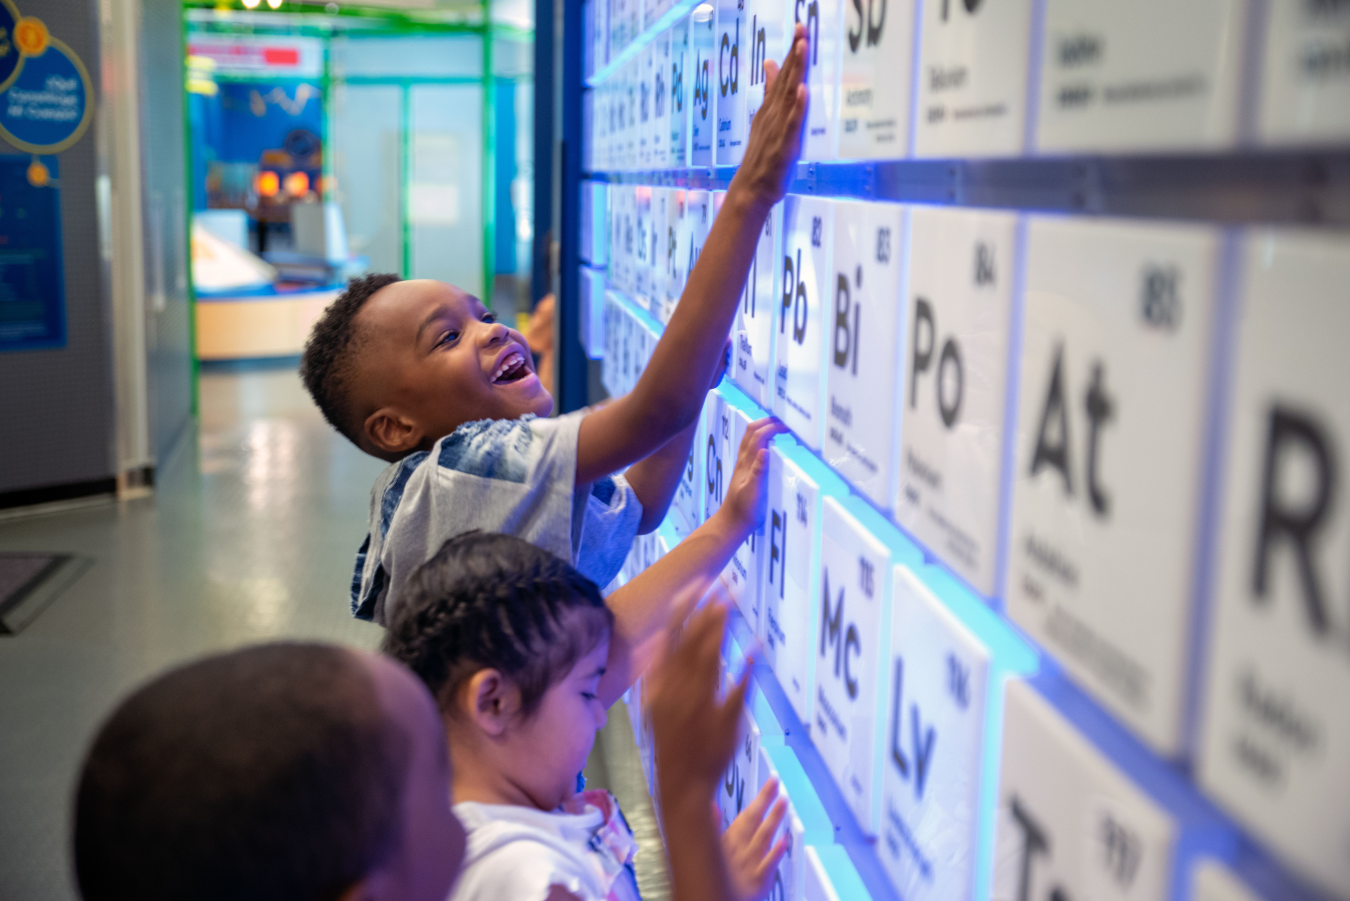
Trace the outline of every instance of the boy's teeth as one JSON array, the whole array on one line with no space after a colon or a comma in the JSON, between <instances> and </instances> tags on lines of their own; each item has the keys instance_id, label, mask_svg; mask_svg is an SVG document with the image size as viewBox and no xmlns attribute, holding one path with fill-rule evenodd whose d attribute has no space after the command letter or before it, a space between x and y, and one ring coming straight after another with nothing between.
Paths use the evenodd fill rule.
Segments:
<instances>
[{"instance_id":1,"label":"boy's teeth","mask_svg":"<svg viewBox=\"0 0 1350 901\"><path fill-rule=\"evenodd\" d=\"M503 360L494 374L494 381L500 379L502 375L516 366L523 361L523 357L518 353L513 353Z\"/></svg>"}]
</instances>

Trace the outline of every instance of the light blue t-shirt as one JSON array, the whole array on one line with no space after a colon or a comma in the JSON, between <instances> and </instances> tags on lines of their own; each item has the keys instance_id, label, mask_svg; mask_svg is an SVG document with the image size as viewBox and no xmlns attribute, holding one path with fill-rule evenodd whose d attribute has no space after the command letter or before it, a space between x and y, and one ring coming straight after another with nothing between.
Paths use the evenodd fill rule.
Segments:
<instances>
[{"instance_id":1,"label":"light blue t-shirt","mask_svg":"<svg viewBox=\"0 0 1350 901\"><path fill-rule=\"evenodd\" d=\"M414 453L384 469L372 489L369 532L357 555L352 586L352 612L356 617L384 624L413 573L452 537L473 530L513 534L568 561L600 587L608 585L619 572L636 535L643 507L624 478L616 474L592 483L586 491L575 486L577 439L583 412L549 419L527 415L518 420L483 420L464 424L426 451Z\"/></svg>"}]
</instances>

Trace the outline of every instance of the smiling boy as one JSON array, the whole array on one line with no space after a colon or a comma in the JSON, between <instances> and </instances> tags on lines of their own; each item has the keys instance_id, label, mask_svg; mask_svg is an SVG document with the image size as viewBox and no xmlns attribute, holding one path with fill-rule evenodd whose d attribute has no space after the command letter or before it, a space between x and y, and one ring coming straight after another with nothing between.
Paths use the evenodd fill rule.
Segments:
<instances>
[{"instance_id":1,"label":"smiling boy","mask_svg":"<svg viewBox=\"0 0 1350 901\"><path fill-rule=\"evenodd\" d=\"M352 588L353 614L383 623L414 572L451 537L473 530L510 533L561 557L600 586L613 581L637 533L649 532L662 521L688 457L694 429L719 363L762 226L771 208L784 194L799 153L806 104L804 31L799 28L781 72L772 61L765 64L768 87L745 153L678 306L644 373L631 393L601 408L551 419L554 398L540 385L525 338L498 321L478 299L446 283L378 275L355 280L323 314L306 346L301 369L306 386L329 422L366 452L391 462L372 488L370 531L358 554Z\"/></svg>"}]
</instances>

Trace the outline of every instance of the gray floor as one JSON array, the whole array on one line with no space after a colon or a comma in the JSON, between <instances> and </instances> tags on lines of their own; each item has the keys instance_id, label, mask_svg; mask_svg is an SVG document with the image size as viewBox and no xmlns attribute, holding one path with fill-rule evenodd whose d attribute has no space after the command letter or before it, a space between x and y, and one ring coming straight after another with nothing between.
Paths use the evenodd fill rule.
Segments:
<instances>
[{"instance_id":1,"label":"gray floor","mask_svg":"<svg viewBox=\"0 0 1350 901\"><path fill-rule=\"evenodd\" d=\"M373 647L379 631L349 617L347 596L353 555L364 533L369 487L383 464L360 453L326 427L291 370L202 375L200 437L189 435L159 471L160 484L154 498L0 522L0 550L62 551L92 556L96 563L18 636L0 637L0 899L74 899L67 858L69 796L83 750L98 723L121 694L164 666L216 649L273 638L298 636Z\"/></svg>"},{"instance_id":2,"label":"gray floor","mask_svg":"<svg viewBox=\"0 0 1350 901\"><path fill-rule=\"evenodd\" d=\"M372 649L380 631L349 616L348 595L353 554L365 532L369 488L383 464L360 453L326 426L290 370L202 374L201 424L160 468L158 489L152 498L0 521L0 550L72 552L94 558L94 565L17 636L0 636L0 901L75 899L68 861L69 809L73 783L85 747L100 721L127 690L171 664L218 649L283 637L315 638ZM642 844L637 869L648 901L669 898L664 857L623 704L616 705L587 770L592 786L607 785L619 796Z\"/></svg>"}]
</instances>

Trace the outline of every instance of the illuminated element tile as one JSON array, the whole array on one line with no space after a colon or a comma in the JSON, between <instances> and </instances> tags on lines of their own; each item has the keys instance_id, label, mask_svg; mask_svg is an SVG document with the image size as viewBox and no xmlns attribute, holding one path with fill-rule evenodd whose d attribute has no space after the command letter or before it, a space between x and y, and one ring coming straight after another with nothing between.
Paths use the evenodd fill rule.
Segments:
<instances>
[{"instance_id":1,"label":"illuminated element tile","mask_svg":"<svg viewBox=\"0 0 1350 901\"><path fill-rule=\"evenodd\" d=\"M828 200L790 195L784 201L783 232L783 258L779 274L780 294L775 361L777 369L773 410L811 450L820 450L823 434L824 356L825 352L823 299L827 297L833 238L834 203Z\"/></svg>"},{"instance_id":2,"label":"illuminated element tile","mask_svg":"<svg viewBox=\"0 0 1350 901\"><path fill-rule=\"evenodd\" d=\"M760 783L757 772L760 758L761 742L760 728L748 711L742 711L739 740L731 761L723 777L717 799L723 831L730 826L732 822L755 797Z\"/></svg>"},{"instance_id":3,"label":"illuminated element tile","mask_svg":"<svg viewBox=\"0 0 1350 901\"><path fill-rule=\"evenodd\" d=\"M826 391L823 455L829 464L876 504L887 509L895 497L899 447L901 384L901 352L904 328L902 282L905 212L901 205L841 200L835 204L832 278L825 311Z\"/></svg>"},{"instance_id":4,"label":"illuminated element tile","mask_svg":"<svg viewBox=\"0 0 1350 901\"><path fill-rule=\"evenodd\" d=\"M667 30L656 36L651 45L651 51L653 56L651 74L651 122L649 142L649 168L664 169L670 165L671 97L670 83L671 71L671 32Z\"/></svg>"},{"instance_id":5,"label":"illuminated element tile","mask_svg":"<svg viewBox=\"0 0 1350 901\"><path fill-rule=\"evenodd\" d=\"M803 884L803 901L870 901L870 896L848 854L841 845L808 845L805 852L805 870Z\"/></svg>"},{"instance_id":6,"label":"illuminated element tile","mask_svg":"<svg viewBox=\"0 0 1350 901\"><path fill-rule=\"evenodd\" d=\"M746 0L716 0L717 32L715 82L717 120L716 161L717 165L739 165L744 154L747 131L745 100L749 86L748 69L749 39Z\"/></svg>"},{"instance_id":7,"label":"illuminated element tile","mask_svg":"<svg viewBox=\"0 0 1350 901\"><path fill-rule=\"evenodd\" d=\"M765 527L761 527L739 546L721 575L721 581L741 612L756 637L761 637L763 622L760 592L763 562L763 551L766 539ZM728 397L725 401L725 411L731 422L731 433L723 453L727 480L734 475L735 467L739 461L739 448L754 415L747 407Z\"/></svg>"},{"instance_id":8,"label":"illuminated element tile","mask_svg":"<svg viewBox=\"0 0 1350 901\"><path fill-rule=\"evenodd\" d=\"M702 3L693 10L690 19L690 36L692 64L692 120L690 166L710 166L716 163L716 145L717 113L716 108L717 40L715 9L711 3Z\"/></svg>"},{"instance_id":9,"label":"illuminated element tile","mask_svg":"<svg viewBox=\"0 0 1350 901\"><path fill-rule=\"evenodd\" d=\"M1005 0L1001 2L938 0L923 3L915 133L915 156L926 157L1017 155L1024 145L1032 0Z\"/></svg>"},{"instance_id":10,"label":"illuminated element tile","mask_svg":"<svg viewBox=\"0 0 1350 901\"><path fill-rule=\"evenodd\" d=\"M673 199L674 189L662 187L651 187L651 211L648 235L650 268L647 298L647 308L654 320L664 325L666 304L669 291L667 283L668 273L667 243L670 214L669 209Z\"/></svg>"},{"instance_id":11,"label":"illuminated element tile","mask_svg":"<svg viewBox=\"0 0 1350 901\"><path fill-rule=\"evenodd\" d=\"M991 667L989 650L953 615L908 567L894 567L894 616L891 638L890 686L881 792L882 818L876 852L898 894L909 901L972 897L976 870L984 733Z\"/></svg>"},{"instance_id":12,"label":"illuminated element tile","mask_svg":"<svg viewBox=\"0 0 1350 901\"><path fill-rule=\"evenodd\" d=\"M912 63L914 52L914 0L850 0L844 3L840 105L839 157L843 159L899 158L907 156L910 135Z\"/></svg>"},{"instance_id":13,"label":"illuminated element tile","mask_svg":"<svg viewBox=\"0 0 1350 901\"><path fill-rule=\"evenodd\" d=\"M1029 220L1025 320L1006 594L1007 614L1064 664L1072 677L1163 755L1180 751L1182 706L1193 595L1207 374L1219 245L1217 233L1193 226L1157 226L1035 218Z\"/></svg>"},{"instance_id":14,"label":"illuminated element tile","mask_svg":"<svg viewBox=\"0 0 1350 901\"><path fill-rule=\"evenodd\" d=\"M671 506L669 519L678 538L682 540L704 521L703 505L705 496L704 465L705 455L703 451L707 439L706 424L706 401L704 411L700 413L698 424L686 467L680 478ZM709 398L715 397L709 393Z\"/></svg>"},{"instance_id":15,"label":"illuminated element tile","mask_svg":"<svg viewBox=\"0 0 1350 901\"><path fill-rule=\"evenodd\" d=\"M685 194L685 217L690 236L685 267L685 282L693 272L711 226L714 214L712 196L711 192L699 190L687 190Z\"/></svg>"},{"instance_id":16,"label":"illuminated element tile","mask_svg":"<svg viewBox=\"0 0 1350 901\"><path fill-rule=\"evenodd\" d=\"M672 168L680 168L690 165L690 140L692 128L692 121L690 116L693 78L692 73L690 34L690 21L686 17L670 28L669 121L670 143L667 164Z\"/></svg>"},{"instance_id":17,"label":"illuminated element tile","mask_svg":"<svg viewBox=\"0 0 1350 901\"><path fill-rule=\"evenodd\" d=\"M1254 231L1247 236L1242 256L1242 295L1237 328L1216 561L1198 769L1201 787L1293 868L1334 897L1350 897L1350 769L1350 706L1350 604L1350 511L1344 479L1350 436L1350 397L1345 390L1350 367L1343 340L1350 326L1350 241L1345 236L1294 231Z\"/></svg>"},{"instance_id":18,"label":"illuminated element tile","mask_svg":"<svg viewBox=\"0 0 1350 901\"><path fill-rule=\"evenodd\" d=\"M777 280L780 267L783 220L783 203L778 203L770 212L758 241L733 329L734 351L732 379L754 402L767 409L773 405L773 385L776 312L780 301Z\"/></svg>"},{"instance_id":19,"label":"illuminated element tile","mask_svg":"<svg viewBox=\"0 0 1350 901\"><path fill-rule=\"evenodd\" d=\"M583 265L580 270L581 280L580 285L581 301L579 334L584 349L589 359L603 359L605 340L605 306L606 286L603 272Z\"/></svg>"},{"instance_id":20,"label":"illuminated element tile","mask_svg":"<svg viewBox=\"0 0 1350 901\"><path fill-rule=\"evenodd\" d=\"M687 268L692 237L691 222L686 214L686 190L676 188L670 190L666 209L667 215L661 256L664 272L665 295L659 318L663 324L668 324L686 285L688 272Z\"/></svg>"},{"instance_id":21,"label":"illuminated element tile","mask_svg":"<svg viewBox=\"0 0 1350 901\"><path fill-rule=\"evenodd\" d=\"M636 168L643 169L651 168L655 132L652 114L654 109L653 86L655 78L655 48L653 43L649 43L642 48L636 58L638 66L638 107L637 130L637 153Z\"/></svg>"},{"instance_id":22,"label":"illuminated element tile","mask_svg":"<svg viewBox=\"0 0 1350 901\"><path fill-rule=\"evenodd\" d=\"M732 436L731 413L720 393L713 391L708 393L702 414L703 423L700 429L702 436L700 444L695 450L703 456L702 466L703 480L701 487L703 520L711 517L720 507L731 479L734 457L728 456L728 445Z\"/></svg>"},{"instance_id":23,"label":"illuminated element tile","mask_svg":"<svg viewBox=\"0 0 1350 901\"><path fill-rule=\"evenodd\" d=\"M995 594L1005 436L1017 221L1015 215L915 207L909 211L907 321L902 357L900 439L897 494L892 499L896 520L986 597Z\"/></svg>"},{"instance_id":24,"label":"illuminated element tile","mask_svg":"<svg viewBox=\"0 0 1350 901\"><path fill-rule=\"evenodd\" d=\"M838 156L839 140L839 93L844 0L787 0L786 30L789 36L794 32L796 24L804 24L809 44L807 83L810 98L803 137L801 160L832 160Z\"/></svg>"},{"instance_id":25,"label":"illuminated element tile","mask_svg":"<svg viewBox=\"0 0 1350 901\"><path fill-rule=\"evenodd\" d=\"M819 622L820 530L822 497L819 483L802 465L800 448L784 448L780 438L770 450L769 497L765 525L764 574L761 588L764 622L762 638L765 656L800 721L810 730L814 705L814 674Z\"/></svg>"},{"instance_id":26,"label":"illuminated element tile","mask_svg":"<svg viewBox=\"0 0 1350 901\"><path fill-rule=\"evenodd\" d=\"M635 187L633 275L633 298L641 307L650 308L654 269L652 257L653 216L652 201L653 187L641 185Z\"/></svg>"},{"instance_id":27,"label":"illuminated element tile","mask_svg":"<svg viewBox=\"0 0 1350 901\"><path fill-rule=\"evenodd\" d=\"M1167 898L1178 828L1174 819L1025 682L1011 679L1007 684L993 897L1010 899L1093 898L1126 901Z\"/></svg>"},{"instance_id":28,"label":"illuminated element tile","mask_svg":"<svg viewBox=\"0 0 1350 901\"><path fill-rule=\"evenodd\" d=\"M1344 141L1350 133L1350 6L1338 3L1273 3L1268 5L1259 100L1258 129L1260 141L1270 144L1299 144Z\"/></svg>"},{"instance_id":29,"label":"illuminated element tile","mask_svg":"<svg viewBox=\"0 0 1350 901\"><path fill-rule=\"evenodd\" d=\"M636 169L639 165L639 141L640 127L639 122L641 87L641 56L630 59L622 68L625 111L623 123L624 146L623 155L623 169Z\"/></svg>"},{"instance_id":30,"label":"illuminated element tile","mask_svg":"<svg viewBox=\"0 0 1350 901\"><path fill-rule=\"evenodd\" d=\"M874 836L878 829L882 751L888 692L887 677L891 632L891 551L832 496L824 500L822 525L820 622L816 661L816 699L811 737L864 832Z\"/></svg>"},{"instance_id":31,"label":"illuminated element tile","mask_svg":"<svg viewBox=\"0 0 1350 901\"><path fill-rule=\"evenodd\" d=\"M757 774L758 790L771 778L778 778L780 785L780 795L788 797L788 808L780 836L786 835L788 841L787 850L779 864L769 896L770 901L802 901L805 874L805 850L808 845L831 845L834 839L834 827L794 754L789 748L761 746Z\"/></svg>"},{"instance_id":32,"label":"illuminated element tile","mask_svg":"<svg viewBox=\"0 0 1350 901\"><path fill-rule=\"evenodd\" d=\"M1076 0L1046 0L1036 144L1039 151L1222 149L1235 144L1245 3L1240 0L1193 0L1184 4L1165 0L1138 0L1126 6Z\"/></svg>"},{"instance_id":33,"label":"illuminated element tile","mask_svg":"<svg viewBox=\"0 0 1350 901\"><path fill-rule=\"evenodd\" d=\"M744 52L748 56L745 74L748 86L745 90L745 117L747 138L755 116L763 103L765 88L764 63L769 60L782 64L788 48L787 40L789 35L785 19L787 10L783 0L747 0L748 27Z\"/></svg>"}]
</instances>

